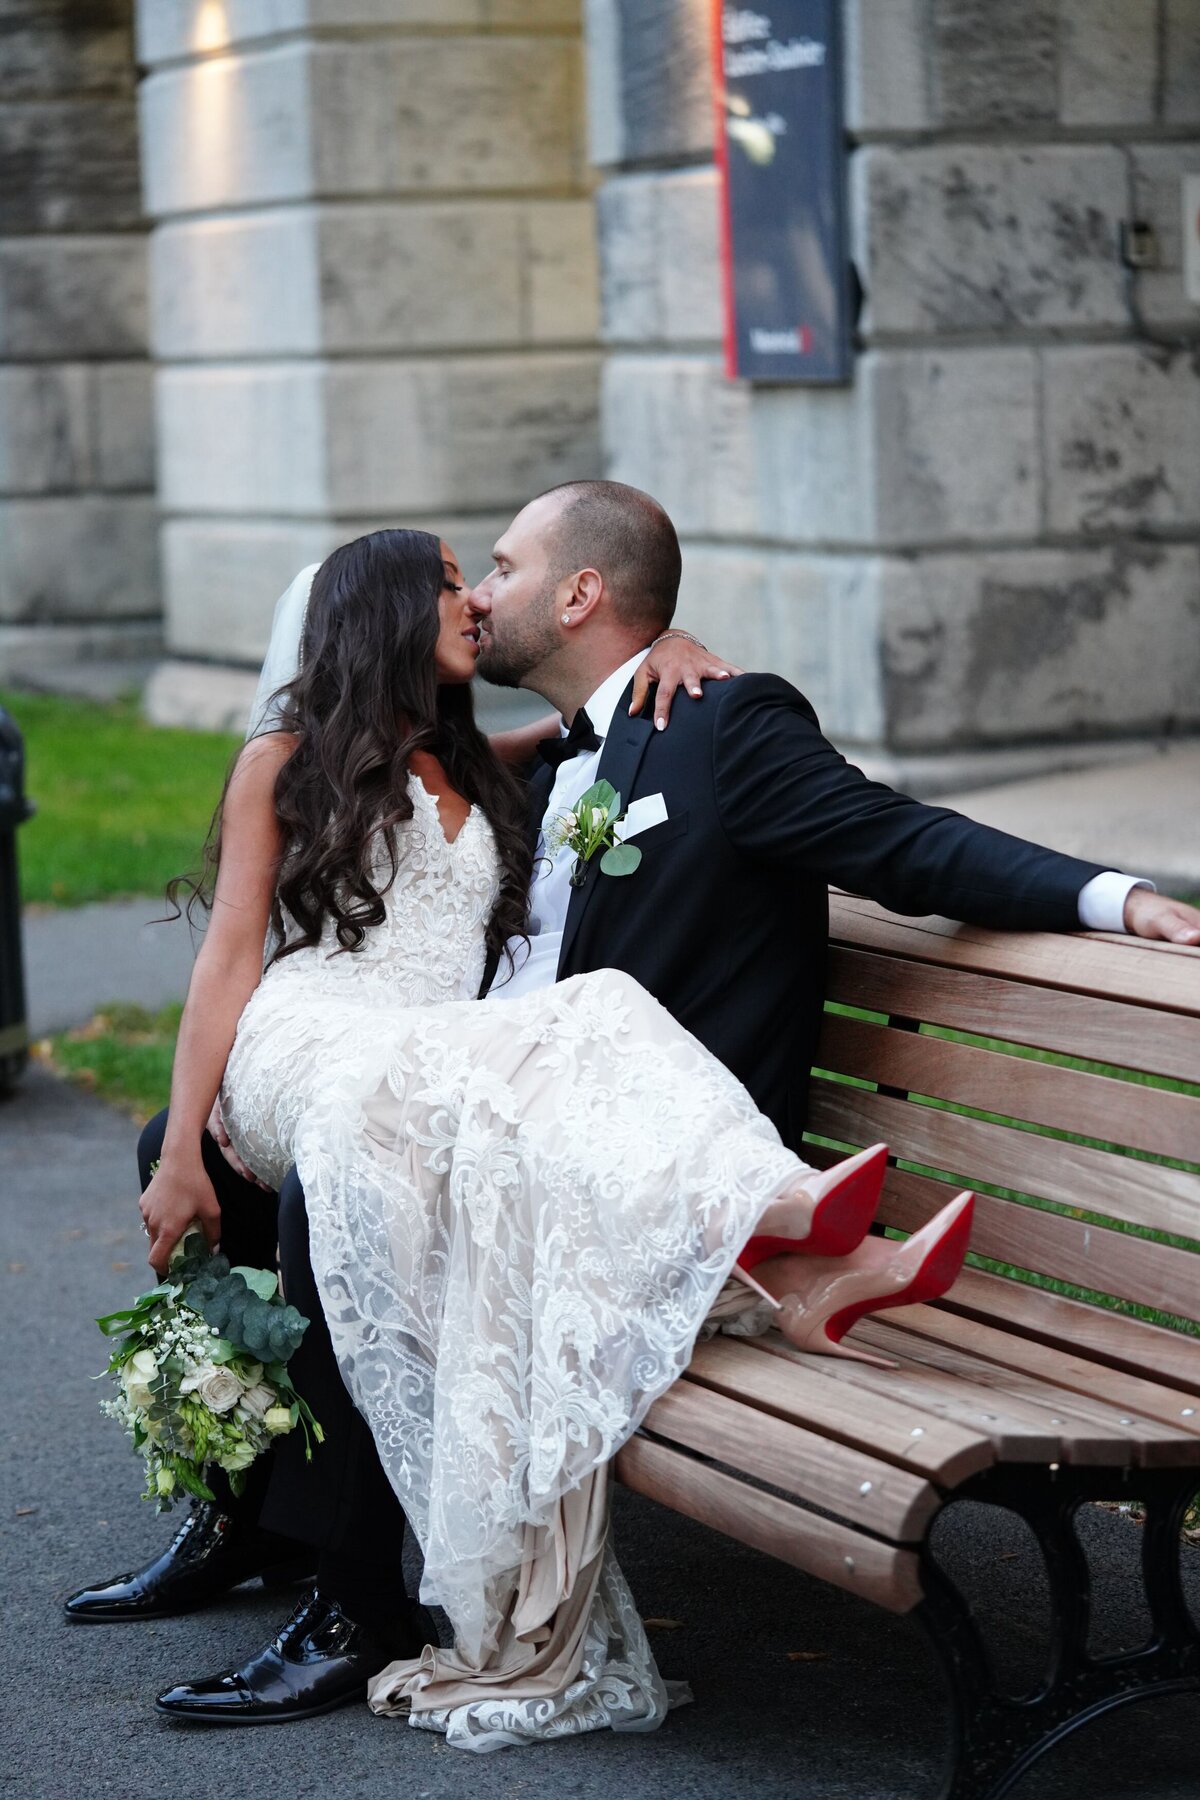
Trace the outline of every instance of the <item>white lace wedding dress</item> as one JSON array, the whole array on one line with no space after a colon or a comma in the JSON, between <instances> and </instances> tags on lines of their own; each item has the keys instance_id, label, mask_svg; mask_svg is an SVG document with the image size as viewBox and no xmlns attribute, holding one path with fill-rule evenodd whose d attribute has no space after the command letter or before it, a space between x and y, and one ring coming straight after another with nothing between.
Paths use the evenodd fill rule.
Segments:
<instances>
[{"instance_id":1,"label":"white lace wedding dress","mask_svg":"<svg viewBox=\"0 0 1200 1800\"><path fill-rule=\"evenodd\" d=\"M273 964L242 1015L221 1098L233 1142L255 1172L276 1187L294 1161L306 1191L313 1267L339 1363L425 1555L422 1598L447 1610L456 1645L386 1669L371 1683L371 1703L475 1751L598 1728L651 1729L669 1702L624 1578L607 1544L607 1463L685 1366L698 1333L764 1207L803 1169L734 1078L627 975L603 969L515 999L475 1000L484 965L484 932L499 885L492 832L477 808L448 843L433 798L413 779L414 818L399 829L400 869L386 897L387 917L357 952L337 954L334 937Z\"/></svg>"}]
</instances>

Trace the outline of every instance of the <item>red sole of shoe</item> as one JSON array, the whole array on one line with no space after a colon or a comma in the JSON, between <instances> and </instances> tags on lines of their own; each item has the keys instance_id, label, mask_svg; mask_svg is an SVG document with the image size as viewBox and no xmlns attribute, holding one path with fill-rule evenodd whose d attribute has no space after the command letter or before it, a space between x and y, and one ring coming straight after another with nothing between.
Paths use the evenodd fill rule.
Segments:
<instances>
[{"instance_id":1,"label":"red sole of shoe","mask_svg":"<svg viewBox=\"0 0 1200 1800\"><path fill-rule=\"evenodd\" d=\"M801 1240L772 1236L755 1236L750 1239L736 1260L749 1273L761 1262L770 1257L785 1254L839 1256L847 1254L862 1242L875 1215L887 1166L887 1149L881 1146L878 1153L820 1201L814 1209L809 1235Z\"/></svg>"},{"instance_id":2,"label":"red sole of shoe","mask_svg":"<svg viewBox=\"0 0 1200 1800\"><path fill-rule=\"evenodd\" d=\"M831 1316L826 1322L826 1335L836 1344L862 1316L901 1306L926 1302L939 1298L951 1288L961 1270L968 1248L973 1215L973 1203L963 1211L950 1230L933 1245L906 1286L885 1298L864 1301Z\"/></svg>"}]
</instances>

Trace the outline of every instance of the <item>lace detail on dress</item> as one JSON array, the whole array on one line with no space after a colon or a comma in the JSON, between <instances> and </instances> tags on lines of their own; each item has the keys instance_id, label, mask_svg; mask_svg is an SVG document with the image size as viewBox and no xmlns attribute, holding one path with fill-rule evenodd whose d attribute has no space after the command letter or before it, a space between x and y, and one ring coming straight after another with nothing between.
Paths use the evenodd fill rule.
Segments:
<instances>
[{"instance_id":1,"label":"lace detail on dress","mask_svg":"<svg viewBox=\"0 0 1200 1800\"><path fill-rule=\"evenodd\" d=\"M803 1169L734 1077L626 974L602 969L514 999L474 1000L499 873L490 829L477 811L449 845L431 799L418 785L385 922L360 951L330 957L324 944L272 966L244 1013L228 1068L223 1104L232 1138L249 1165L276 1185L294 1161L306 1189L313 1265L338 1362L425 1553L422 1597L450 1614L456 1646L386 1670L371 1685L375 1710L404 1712L464 1748L479 1749L600 1727L647 1728L660 1721L668 1699L606 1537L607 1462L687 1364L696 1336L763 1208Z\"/></svg>"}]
</instances>

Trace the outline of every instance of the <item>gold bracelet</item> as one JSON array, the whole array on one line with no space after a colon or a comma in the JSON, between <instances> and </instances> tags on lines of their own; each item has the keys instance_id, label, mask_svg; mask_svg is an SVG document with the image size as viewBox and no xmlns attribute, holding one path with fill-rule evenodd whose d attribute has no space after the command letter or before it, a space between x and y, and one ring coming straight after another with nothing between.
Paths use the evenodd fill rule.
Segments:
<instances>
[{"instance_id":1,"label":"gold bracelet","mask_svg":"<svg viewBox=\"0 0 1200 1800\"><path fill-rule=\"evenodd\" d=\"M650 652L660 643L672 637L681 637L686 639L702 649L707 649L706 645L691 633L681 628L672 628L658 636L649 647Z\"/></svg>"}]
</instances>

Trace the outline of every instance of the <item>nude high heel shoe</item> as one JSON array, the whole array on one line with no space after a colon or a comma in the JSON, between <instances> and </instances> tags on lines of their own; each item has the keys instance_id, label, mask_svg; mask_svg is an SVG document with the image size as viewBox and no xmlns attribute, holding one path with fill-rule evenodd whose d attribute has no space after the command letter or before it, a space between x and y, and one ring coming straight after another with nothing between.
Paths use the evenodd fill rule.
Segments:
<instances>
[{"instance_id":1,"label":"nude high heel shoe","mask_svg":"<svg viewBox=\"0 0 1200 1800\"><path fill-rule=\"evenodd\" d=\"M862 1316L894 1307L933 1300L946 1293L957 1279L967 1252L974 1205L974 1194L965 1190L904 1242L870 1237L846 1257L815 1260L803 1270L788 1270L787 1280L790 1291L803 1280L803 1291L791 1291L778 1298L739 1266L733 1272L772 1306L780 1332L799 1350L844 1357L891 1370L898 1364L841 1343L844 1333Z\"/></svg>"},{"instance_id":2,"label":"nude high heel shoe","mask_svg":"<svg viewBox=\"0 0 1200 1800\"><path fill-rule=\"evenodd\" d=\"M770 1208L778 1223L795 1221L788 1234L752 1236L737 1258L740 1271L749 1272L764 1259L783 1254L841 1257L861 1244L875 1215L886 1172L888 1147L880 1142L824 1171L804 1178L796 1194Z\"/></svg>"}]
</instances>

